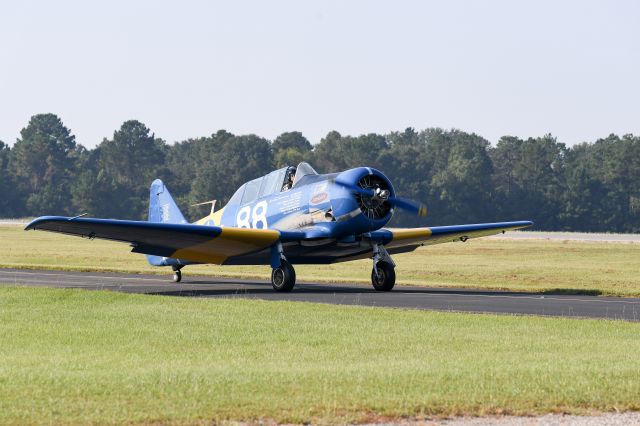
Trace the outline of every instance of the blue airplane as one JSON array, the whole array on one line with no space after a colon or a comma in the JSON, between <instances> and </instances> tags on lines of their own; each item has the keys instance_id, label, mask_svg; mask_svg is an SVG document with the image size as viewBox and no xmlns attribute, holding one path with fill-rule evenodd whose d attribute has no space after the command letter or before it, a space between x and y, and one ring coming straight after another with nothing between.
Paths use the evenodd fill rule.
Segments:
<instances>
[{"instance_id":1,"label":"blue airplane","mask_svg":"<svg viewBox=\"0 0 640 426\"><path fill-rule=\"evenodd\" d=\"M328 264L366 258L373 259L371 279L375 291L390 291L395 285L395 265L391 254L410 252L421 246L467 240L531 226L532 221L525 221L398 229L384 228L397 208L426 216L426 206L397 196L390 180L378 170L368 167L358 167L338 173L319 174L305 161L295 167L285 167L243 184L224 207L216 211L214 201L199 204L211 203L211 214L191 224L186 221L163 182L158 179L151 184L148 221L137 221L74 217L48 216L37 218L27 225L25 230L41 230L130 243L133 252L146 254L149 264L156 266L170 266L174 272L173 281L181 282L181 270L185 265L206 263L225 265L270 265L272 269L271 281L275 291L288 292L295 286L296 276L293 264Z\"/></svg>"}]
</instances>

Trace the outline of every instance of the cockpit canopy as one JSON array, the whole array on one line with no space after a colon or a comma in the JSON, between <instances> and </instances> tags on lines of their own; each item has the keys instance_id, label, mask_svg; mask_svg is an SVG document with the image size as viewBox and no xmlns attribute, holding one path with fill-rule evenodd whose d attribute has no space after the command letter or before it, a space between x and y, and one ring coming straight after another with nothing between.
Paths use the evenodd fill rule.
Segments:
<instances>
[{"instance_id":1,"label":"cockpit canopy","mask_svg":"<svg viewBox=\"0 0 640 426\"><path fill-rule=\"evenodd\" d=\"M234 194L228 204L244 205L252 202L258 199L278 192L289 190L299 182L305 176L318 174L307 162L300 162L297 167L289 166L276 170L266 175L250 181L241 186Z\"/></svg>"},{"instance_id":2,"label":"cockpit canopy","mask_svg":"<svg viewBox=\"0 0 640 426\"><path fill-rule=\"evenodd\" d=\"M296 170L295 178L293 183L294 187L304 176L313 175L318 175L318 174L313 168L313 167L306 162L300 162L297 167Z\"/></svg>"}]
</instances>

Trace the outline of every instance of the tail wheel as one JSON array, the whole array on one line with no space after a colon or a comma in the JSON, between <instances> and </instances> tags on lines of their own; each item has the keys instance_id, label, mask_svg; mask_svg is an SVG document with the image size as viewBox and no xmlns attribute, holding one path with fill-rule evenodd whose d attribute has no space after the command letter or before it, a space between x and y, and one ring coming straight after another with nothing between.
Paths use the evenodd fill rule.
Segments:
<instances>
[{"instance_id":1,"label":"tail wheel","mask_svg":"<svg viewBox=\"0 0 640 426\"><path fill-rule=\"evenodd\" d=\"M273 268L271 278L273 287L276 291L281 292L290 292L293 288L295 284L296 277L295 271L292 265L286 260L282 260L280 266L276 268Z\"/></svg>"},{"instance_id":2,"label":"tail wheel","mask_svg":"<svg viewBox=\"0 0 640 426\"><path fill-rule=\"evenodd\" d=\"M173 281L177 283L178 282L180 282L182 277L181 275L181 271L179 270L175 270L173 274Z\"/></svg>"},{"instance_id":3,"label":"tail wheel","mask_svg":"<svg viewBox=\"0 0 640 426\"><path fill-rule=\"evenodd\" d=\"M380 291L391 291L395 284L395 271L394 267L391 263L384 261L379 261L376 266L372 271L372 284L375 290Z\"/></svg>"}]
</instances>

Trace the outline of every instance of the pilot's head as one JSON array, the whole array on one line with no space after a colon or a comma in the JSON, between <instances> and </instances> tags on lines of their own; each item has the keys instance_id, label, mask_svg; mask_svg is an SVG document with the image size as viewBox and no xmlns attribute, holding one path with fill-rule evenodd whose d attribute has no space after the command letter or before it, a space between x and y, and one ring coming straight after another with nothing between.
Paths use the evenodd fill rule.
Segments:
<instances>
[{"instance_id":1,"label":"pilot's head","mask_svg":"<svg viewBox=\"0 0 640 426\"><path fill-rule=\"evenodd\" d=\"M296 173L296 168L292 166L287 169L287 178L292 181L293 181L294 178Z\"/></svg>"}]
</instances>

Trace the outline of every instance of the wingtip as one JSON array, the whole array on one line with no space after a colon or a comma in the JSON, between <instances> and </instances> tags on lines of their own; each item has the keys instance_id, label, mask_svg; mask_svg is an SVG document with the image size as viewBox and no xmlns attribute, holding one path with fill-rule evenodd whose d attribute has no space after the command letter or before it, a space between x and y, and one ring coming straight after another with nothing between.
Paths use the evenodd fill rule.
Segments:
<instances>
[{"instance_id":1,"label":"wingtip","mask_svg":"<svg viewBox=\"0 0 640 426\"><path fill-rule=\"evenodd\" d=\"M41 217L34 219L27 224L24 229L24 231L26 231L36 229L35 226L36 224L41 222L43 218L44 217Z\"/></svg>"},{"instance_id":2,"label":"wingtip","mask_svg":"<svg viewBox=\"0 0 640 426\"><path fill-rule=\"evenodd\" d=\"M37 229L37 225L47 222L67 220L71 218L59 216L42 216L33 220L26 225L24 229L25 231Z\"/></svg>"},{"instance_id":3,"label":"wingtip","mask_svg":"<svg viewBox=\"0 0 640 426\"><path fill-rule=\"evenodd\" d=\"M529 228L534 225L534 222L529 220L524 220L526 221L520 221L516 222L518 225L517 229L522 229Z\"/></svg>"}]
</instances>

